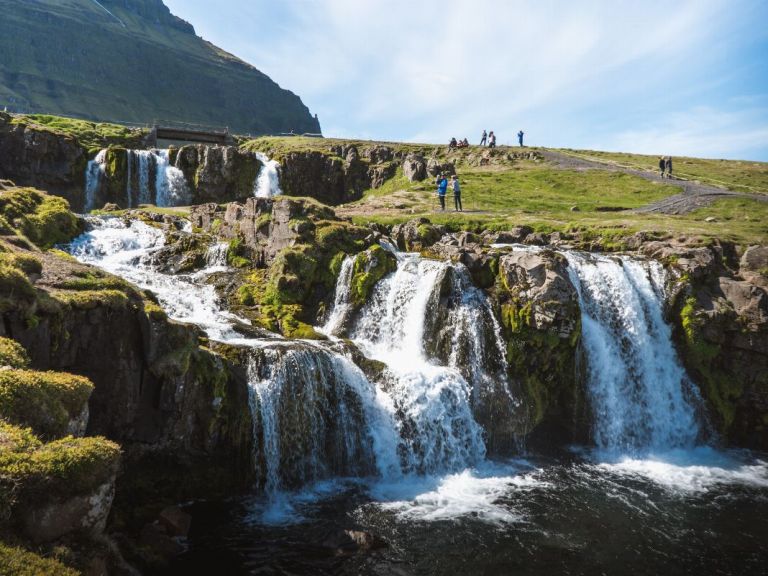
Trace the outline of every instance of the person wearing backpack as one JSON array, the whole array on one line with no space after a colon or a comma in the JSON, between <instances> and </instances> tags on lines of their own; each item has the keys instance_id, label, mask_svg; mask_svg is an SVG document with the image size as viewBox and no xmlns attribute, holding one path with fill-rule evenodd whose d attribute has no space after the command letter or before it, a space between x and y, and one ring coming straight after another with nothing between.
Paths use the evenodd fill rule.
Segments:
<instances>
[{"instance_id":1,"label":"person wearing backpack","mask_svg":"<svg viewBox=\"0 0 768 576\"><path fill-rule=\"evenodd\" d=\"M459 182L457 175L454 174L452 177L452 187L455 207L455 211L463 211L462 207L461 198L461 190Z\"/></svg>"}]
</instances>

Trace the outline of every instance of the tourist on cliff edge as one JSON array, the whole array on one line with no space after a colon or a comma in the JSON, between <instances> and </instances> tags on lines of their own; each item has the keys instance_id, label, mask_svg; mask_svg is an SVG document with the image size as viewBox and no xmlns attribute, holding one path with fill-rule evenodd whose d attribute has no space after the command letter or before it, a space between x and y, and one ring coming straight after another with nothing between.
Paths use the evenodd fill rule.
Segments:
<instances>
[{"instance_id":1,"label":"tourist on cliff edge","mask_svg":"<svg viewBox=\"0 0 768 576\"><path fill-rule=\"evenodd\" d=\"M523 147L523 141L524 133L521 129L517 134L518 138L520 147Z\"/></svg>"},{"instance_id":2,"label":"tourist on cliff edge","mask_svg":"<svg viewBox=\"0 0 768 576\"><path fill-rule=\"evenodd\" d=\"M480 143L479 145L481 146L485 146L487 143L487 138L488 136L486 130L483 130L483 131Z\"/></svg>"}]
</instances>

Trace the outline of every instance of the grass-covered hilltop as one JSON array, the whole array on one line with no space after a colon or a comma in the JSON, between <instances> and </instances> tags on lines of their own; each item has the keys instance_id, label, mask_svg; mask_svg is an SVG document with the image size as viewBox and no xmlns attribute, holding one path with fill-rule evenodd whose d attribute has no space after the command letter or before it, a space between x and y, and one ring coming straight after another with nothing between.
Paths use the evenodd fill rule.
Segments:
<instances>
[{"instance_id":1,"label":"grass-covered hilltop","mask_svg":"<svg viewBox=\"0 0 768 576\"><path fill-rule=\"evenodd\" d=\"M6 105L11 111L56 113L100 120L117 120L144 124L173 122L212 126L241 133L320 132L319 123L296 94L282 88L256 68L197 36L192 25L172 14L161 0L38 0L32 1L0 0L0 109Z\"/></svg>"},{"instance_id":2,"label":"grass-covered hilltop","mask_svg":"<svg viewBox=\"0 0 768 576\"><path fill-rule=\"evenodd\" d=\"M655 169L656 158L638 155L523 147L449 149L445 146L297 137L238 138L232 146L184 145L159 151L145 149L146 131L55 116L0 114L0 575L109 574L162 573L167 561L182 550L191 519L178 505L203 498L214 500L266 489L264 434L249 386L250 371L266 370L286 345L343 352L371 382L383 383L388 366L367 356L344 334L336 341L320 329L334 306L334 292L343 268L348 275L348 316L353 317L370 301L378 284L399 265L389 245L433 259L461 264L462 277L446 271L435 293L434 336L424 340L425 355L443 362L451 355L452 336L445 328L456 291L470 287L486 300L499 337L498 361L522 407L515 418L493 392L473 409L490 456L507 455L521 445L549 450L592 441L581 346L583 331L578 294L569 272L569 249L654 259L664 272L663 311L677 354L700 392L711 444L768 450L768 163L674 158L675 179L660 179ZM232 329L241 338L278 340L275 350L219 342L196 326L175 321L155 293L72 257L67 244L101 222L81 216L86 207L123 229L140 228L163 239L152 253L152 274L191 277L208 266L212 250L224 259L204 281L224 310L237 316ZM280 401L283 480L286 486L301 486L308 424L298 405L306 396L299 388ZM454 212L450 189L445 212L439 210L434 183L437 173L459 175L464 212ZM276 161L281 195L255 198L260 175ZM334 398L322 397L317 409L332 428ZM330 457L329 473L343 476L349 461ZM539 247L531 250L510 250L509 243ZM172 170L174 189L169 191L165 170ZM349 418L361 416L350 400ZM330 452L339 444L324 439Z\"/></svg>"}]
</instances>

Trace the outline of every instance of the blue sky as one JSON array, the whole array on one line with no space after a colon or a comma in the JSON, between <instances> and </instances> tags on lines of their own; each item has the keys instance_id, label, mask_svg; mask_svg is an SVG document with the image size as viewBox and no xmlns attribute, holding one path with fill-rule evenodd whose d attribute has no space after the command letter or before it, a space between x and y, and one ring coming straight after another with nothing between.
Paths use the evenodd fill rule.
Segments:
<instances>
[{"instance_id":1,"label":"blue sky","mask_svg":"<svg viewBox=\"0 0 768 576\"><path fill-rule=\"evenodd\" d=\"M283 87L296 93L320 120L325 136L445 143L452 136L477 141L483 128L495 130L501 143L512 143L519 128L525 130L527 143L535 145L768 161L768 2L762 0L630 1L400 0L217 0L213 9L211 0L164 0L174 13L194 24L198 34L256 66Z\"/></svg>"}]
</instances>

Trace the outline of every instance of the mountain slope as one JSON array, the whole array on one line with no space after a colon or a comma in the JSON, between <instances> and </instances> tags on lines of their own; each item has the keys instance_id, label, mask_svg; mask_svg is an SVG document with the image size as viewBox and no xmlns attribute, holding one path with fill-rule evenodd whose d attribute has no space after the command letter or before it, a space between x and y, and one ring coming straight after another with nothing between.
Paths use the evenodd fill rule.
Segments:
<instances>
[{"instance_id":1,"label":"mountain slope","mask_svg":"<svg viewBox=\"0 0 768 576\"><path fill-rule=\"evenodd\" d=\"M56 113L100 120L147 123L157 120L229 127L233 132L257 134L284 132L320 132L319 124L295 94L283 89L257 69L196 36L192 26L171 13L160 0L0 0L0 106L8 105L11 110Z\"/></svg>"}]
</instances>

